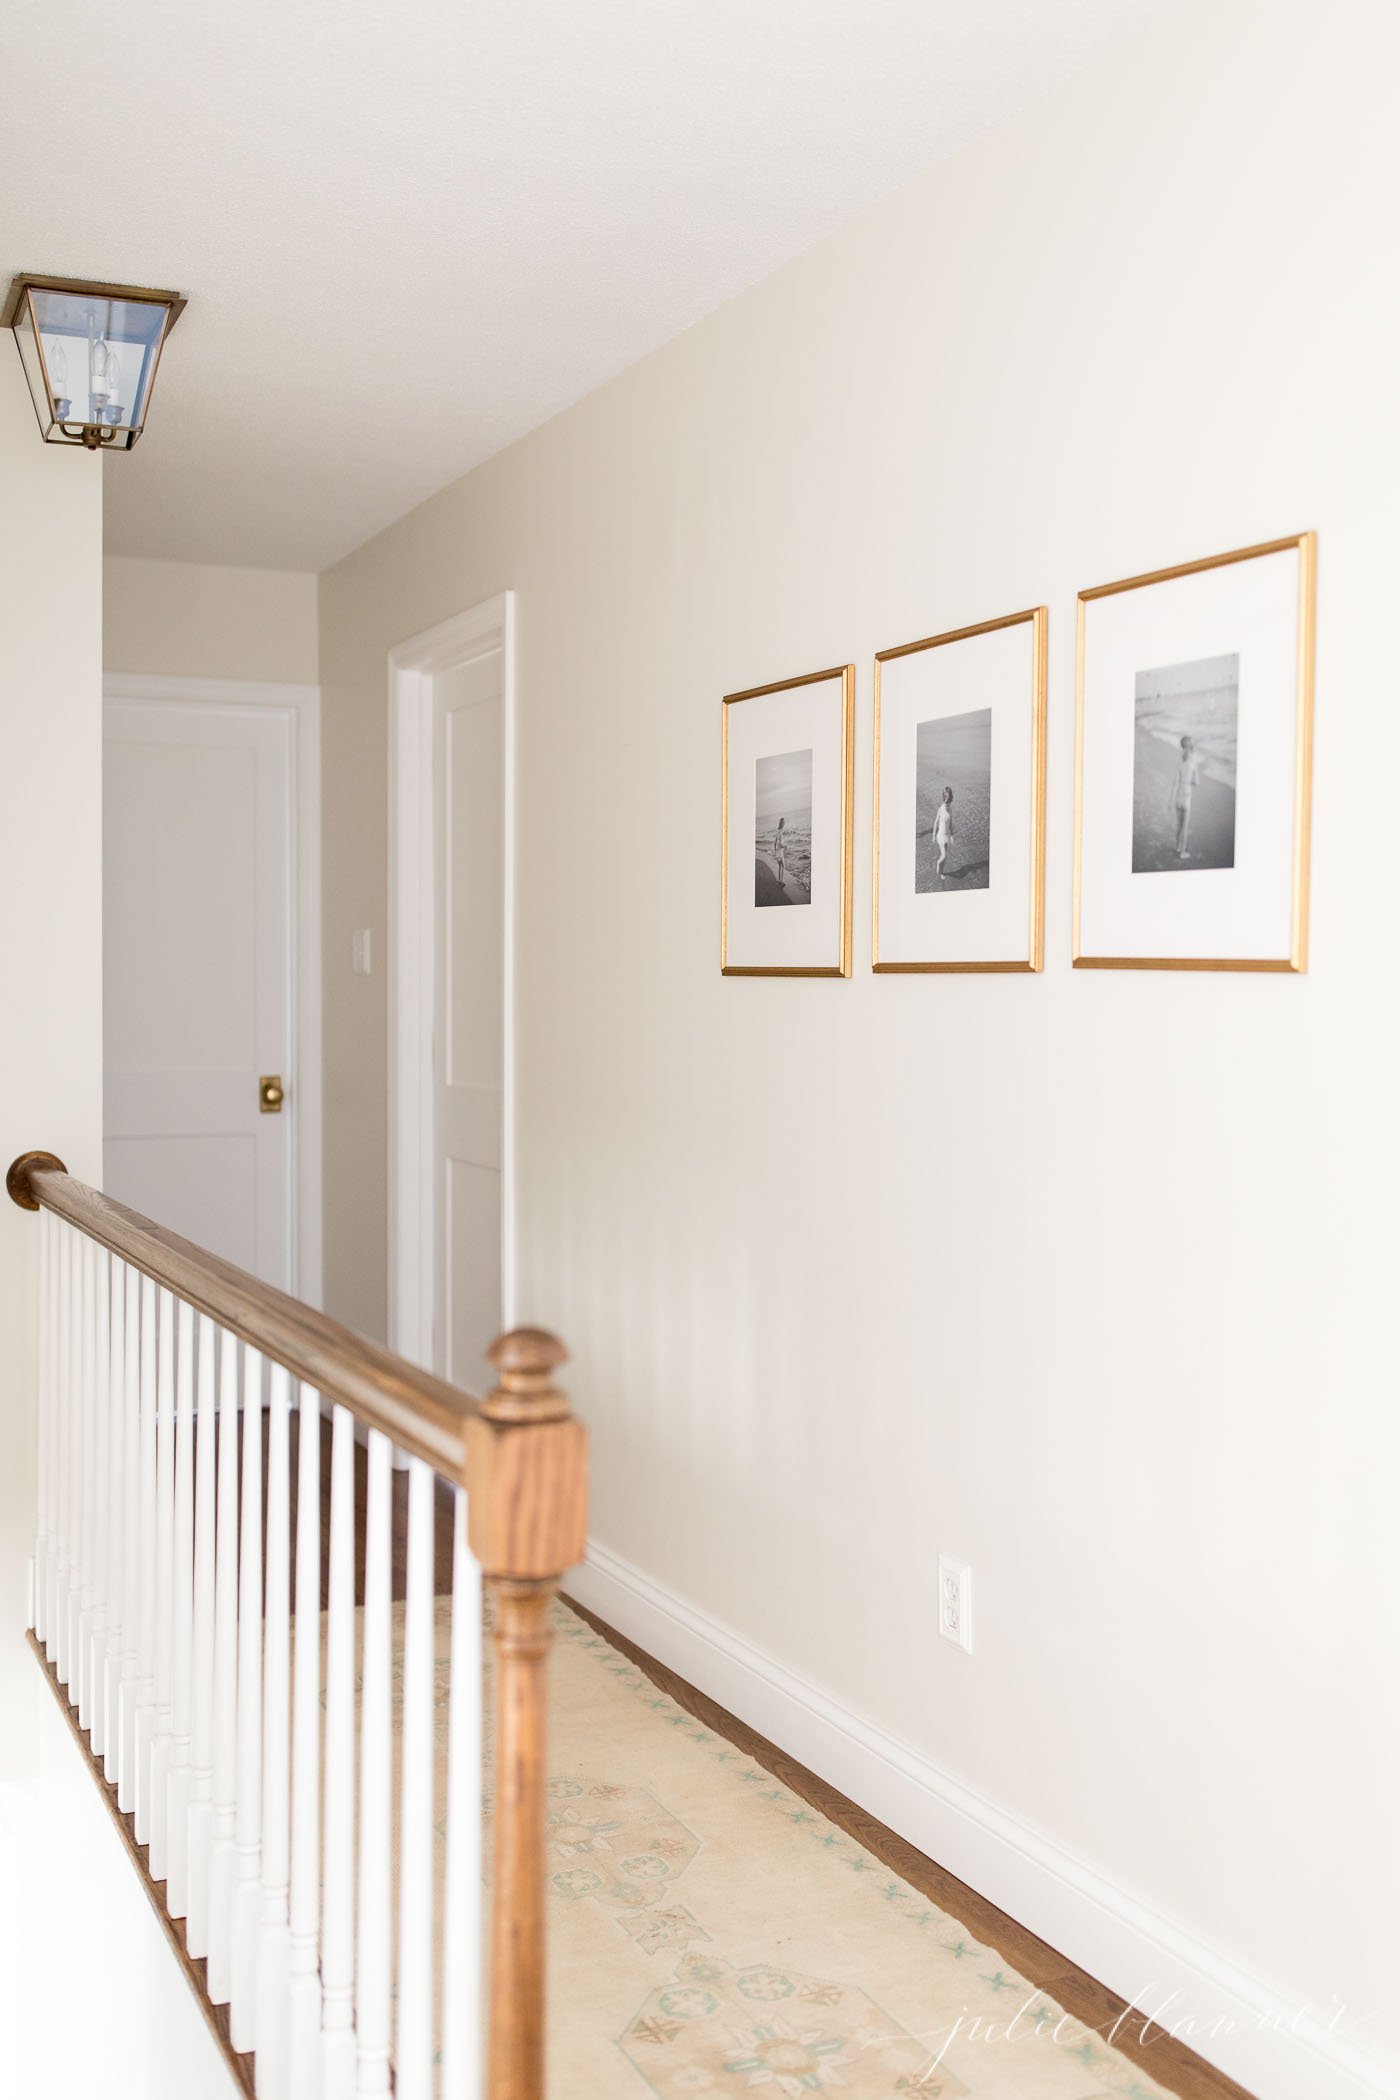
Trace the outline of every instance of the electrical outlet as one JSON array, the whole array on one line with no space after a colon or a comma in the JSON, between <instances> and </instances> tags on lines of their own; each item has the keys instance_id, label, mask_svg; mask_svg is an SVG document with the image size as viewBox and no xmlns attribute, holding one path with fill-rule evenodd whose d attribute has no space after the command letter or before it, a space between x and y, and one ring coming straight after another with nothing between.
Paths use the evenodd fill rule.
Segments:
<instances>
[{"instance_id":1,"label":"electrical outlet","mask_svg":"<svg viewBox=\"0 0 1400 2100\"><path fill-rule=\"evenodd\" d=\"M366 928L355 930L352 935L352 969L357 974L370 975L372 971L371 929Z\"/></svg>"},{"instance_id":2,"label":"electrical outlet","mask_svg":"<svg viewBox=\"0 0 1400 2100\"><path fill-rule=\"evenodd\" d=\"M968 1651L972 1652L972 1571L969 1564L944 1554L940 1554L938 1568L939 1594L939 1634Z\"/></svg>"}]
</instances>

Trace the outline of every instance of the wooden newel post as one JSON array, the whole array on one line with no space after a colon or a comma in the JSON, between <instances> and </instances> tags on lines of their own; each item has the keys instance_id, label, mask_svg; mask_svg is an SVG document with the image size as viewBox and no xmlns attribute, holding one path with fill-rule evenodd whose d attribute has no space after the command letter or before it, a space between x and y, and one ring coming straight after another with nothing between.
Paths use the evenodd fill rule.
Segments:
<instances>
[{"instance_id":1,"label":"wooden newel post","mask_svg":"<svg viewBox=\"0 0 1400 2100\"><path fill-rule=\"evenodd\" d=\"M489 1353L499 1383L467 1430L468 1523L472 1548L483 1569L493 1606L497 1691L495 1763L496 1801L488 2067L488 2100L544 2100L544 2063L547 1658L551 1640L550 1607L564 1572L583 1557L586 1537L587 1437L552 1378L567 1354L554 1336L527 1328L501 1337Z\"/></svg>"}]
</instances>

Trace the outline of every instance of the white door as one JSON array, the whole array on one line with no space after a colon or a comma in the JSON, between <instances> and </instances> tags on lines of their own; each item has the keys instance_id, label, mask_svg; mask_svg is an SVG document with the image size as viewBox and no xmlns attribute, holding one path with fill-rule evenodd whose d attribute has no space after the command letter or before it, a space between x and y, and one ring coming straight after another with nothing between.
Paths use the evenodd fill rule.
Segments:
<instances>
[{"instance_id":1,"label":"white door","mask_svg":"<svg viewBox=\"0 0 1400 2100\"><path fill-rule=\"evenodd\" d=\"M431 676L433 731L434 945L433 1051L435 1268L434 1369L471 1390L484 1390L485 1352L501 1330L505 895L504 650L496 648Z\"/></svg>"},{"instance_id":2,"label":"white door","mask_svg":"<svg viewBox=\"0 0 1400 2100\"><path fill-rule=\"evenodd\" d=\"M104 897L105 1186L109 1194L277 1286L292 1289L293 1042L290 993L294 920L292 825L293 724L287 711L183 700L108 699L105 712ZM266 1113L260 1091L268 1080L281 1083L286 1105Z\"/></svg>"}]
</instances>

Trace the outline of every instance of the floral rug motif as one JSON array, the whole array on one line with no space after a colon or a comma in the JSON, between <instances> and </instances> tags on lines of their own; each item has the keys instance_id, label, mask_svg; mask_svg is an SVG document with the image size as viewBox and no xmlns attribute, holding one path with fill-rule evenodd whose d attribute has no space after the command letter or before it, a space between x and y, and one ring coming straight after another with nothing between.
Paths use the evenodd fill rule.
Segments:
<instances>
[{"instance_id":1,"label":"floral rug motif","mask_svg":"<svg viewBox=\"0 0 1400 2100\"><path fill-rule=\"evenodd\" d=\"M736 1971L718 1959L690 1957L676 1968L676 1981L653 1994L621 2040L623 2051L652 2091L660 2095L731 2094L769 2087L786 2100L837 2091L849 2100L889 2100L890 2095L919 2093L927 2100L950 2100L967 2092L964 2085L943 2069L931 2070L925 2046L895 2026L883 2009L861 1990L761 1965Z\"/></svg>"},{"instance_id":2,"label":"floral rug motif","mask_svg":"<svg viewBox=\"0 0 1400 2100\"><path fill-rule=\"evenodd\" d=\"M557 1895L570 1900L591 1896L604 1904L632 1908L656 1903L699 1851L699 1840L643 1790L614 1784L557 1779L550 1782L547 1842L552 1865L550 1884Z\"/></svg>"}]
</instances>

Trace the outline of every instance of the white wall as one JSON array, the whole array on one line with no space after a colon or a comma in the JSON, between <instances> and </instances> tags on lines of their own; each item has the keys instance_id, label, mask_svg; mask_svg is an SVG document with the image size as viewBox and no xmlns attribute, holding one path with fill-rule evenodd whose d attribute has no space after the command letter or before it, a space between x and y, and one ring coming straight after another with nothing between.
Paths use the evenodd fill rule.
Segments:
<instances>
[{"instance_id":1,"label":"white wall","mask_svg":"<svg viewBox=\"0 0 1400 2100\"><path fill-rule=\"evenodd\" d=\"M101 463L87 453L42 445L18 356L0 340L0 779L4 784L4 816L0 826L0 945L4 990L0 1050L0 1170L25 1149L54 1150L78 1176L100 1182L102 1090L101 817ZM0 1780L32 1769L36 1668L25 1647L26 1567L34 1532L34 1310L38 1237L36 1218L2 1199L0 1214Z\"/></svg>"},{"instance_id":2,"label":"white wall","mask_svg":"<svg viewBox=\"0 0 1400 2100\"><path fill-rule=\"evenodd\" d=\"M235 2100L240 2092L219 2049L52 1695L40 1685L36 1714L39 1770L24 1783L0 1783L0 2031L6 2040L6 2092L40 2100Z\"/></svg>"},{"instance_id":3,"label":"white wall","mask_svg":"<svg viewBox=\"0 0 1400 2100\"><path fill-rule=\"evenodd\" d=\"M0 1167L34 1147L56 1151L74 1174L100 1185L102 1096L102 464L88 453L41 445L18 357L0 341L0 771L5 805L0 830L0 949L5 997L0 1037ZM27 1613L26 1567L34 1536L36 1218L0 1197L0 2020L7 2092L109 2094L112 2100L228 2100L233 2084L23 1637Z\"/></svg>"},{"instance_id":4,"label":"white wall","mask_svg":"<svg viewBox=\"0 0 1400 2100\"><path fill-rule=\"evenodd\" d=\"M317 681L317 578L308 574L113 556L104 562L103 667L108 672L313 684Z\"/></svg>"},{"instance_id":5,"label":"white wall","mask_svg":"<svg viewBox=\"0 0 1400 2100\"><path fill-rule=\"evenodd\" d=\"M383 1324L386 978L349 975L350 929L385 931L385 652L400 640L508 586L519 594L519 1304L572 1345L572 1388L596 1438L594 1532L604 1548L927 1761L974 1788L1010 1849L1073 1862L1107 1906L1102 1973L1132 1991L1139 1949L1186 1948L1212 2004L1273 2006L1280 2034L1195 2038L1275 2100L1400 2090L1396 1996L1400 1717L1393 1506L1400 1438L1389 1314L1395 1275L1396 648L1399 294L1390 258L1400 199L1392 101L1400 33L1382 0L1215 0L932 174L390 529L322 579L326 803L327 1303L358 1326ZM1307 979L1069 971L1075 592L1082 586L1309 527L1321 534L1313 963ZM1051 609L1047 967L1043 978L879 979L868 974L871 655L877 648L1044 601ZM718 971L719 695L850 658L858 667L855 981L722 981ZM979 1645L971 1658L933 1637L938 1549L973 1562ZM1023 1907L1072 1954L1090 1947L1084 1915L1047 1867ZM1296 2040L1285 2024L1337 1994L1357 2029Z\"/></svg>"}]
</instances>

